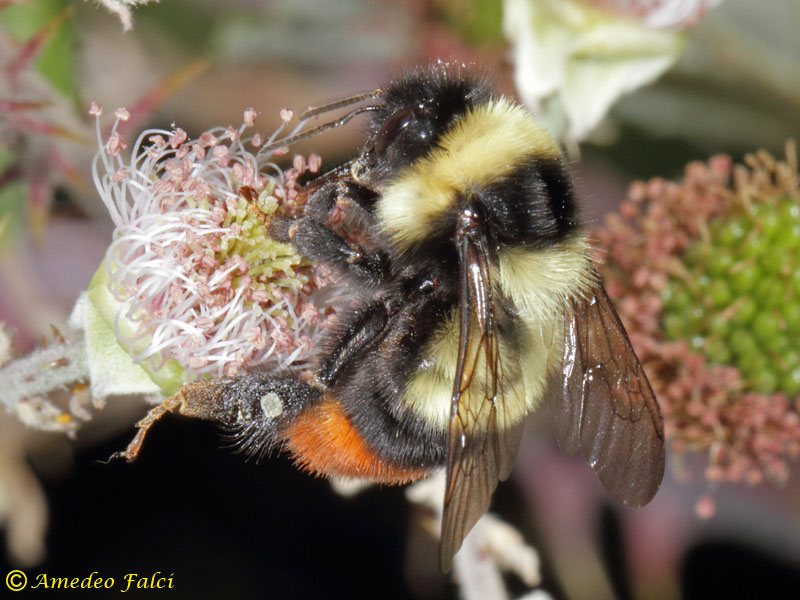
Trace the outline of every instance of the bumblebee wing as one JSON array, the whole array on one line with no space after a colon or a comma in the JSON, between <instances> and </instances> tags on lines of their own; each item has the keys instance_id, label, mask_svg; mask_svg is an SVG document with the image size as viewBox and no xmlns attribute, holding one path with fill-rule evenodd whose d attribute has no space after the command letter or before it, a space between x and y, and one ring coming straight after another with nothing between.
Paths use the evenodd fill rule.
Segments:
<instances>
[{"instance_id":1,"label":"bumblebee wing","mask_svg":"<svg viewBox=\"0 0 800 600\"><path fill-rule=\"evenodd\" d=\"M453 557L466 535L488 508L497 483L509 477L519 445L523 421L513 423L506 413L503 398L503 368L498 345L499 341L493 309L490 277L488 243L479 221L473 214L470 220L458 229L457 240L459 259L459 346L455 380L452 397L440 557L441 571L448 572Z\"/></svg>"},{"instance_id":2,"label":"bumblebee wing","mask_svg":"<svg viewBox=\"0 0 800 600\"><path fill-rule=\"evenodd\" d=\"M571 453L580 449L608 491L624 503L634 506L646 505L655 494L663 478L665 457L663 422L660 410L651 387L620 320L604 288L600 284L584 299L574 300L571 313L565 316L562 367L550 398L554 427L562 448Z\"/></svg>"}]
</instances>

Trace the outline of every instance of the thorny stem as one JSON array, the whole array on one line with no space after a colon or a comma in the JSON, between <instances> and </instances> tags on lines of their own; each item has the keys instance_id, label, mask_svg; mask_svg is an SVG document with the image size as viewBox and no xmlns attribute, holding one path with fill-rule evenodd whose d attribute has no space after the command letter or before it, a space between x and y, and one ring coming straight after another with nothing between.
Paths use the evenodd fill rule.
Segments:
<instances>
[{"instance_id":1,"label":"thorny stem","mask_svg":"<svg viewBox=\"0 0 800 600\"><path fill-rule=\"evenodd\" d=\"M0 368L0 380L3 384L0 388L0 404L4 405L9 412L15 413L26 423L39 429L64 431L71 432L74 428L73 418L46 399L59 390L68 390L88 381L89 373L86 351L86 345L82 339L72 340L60 340L38 349L27 355L10 361ZM25 410L26 405L31 411Z\"/></svg>"}]
</instances>

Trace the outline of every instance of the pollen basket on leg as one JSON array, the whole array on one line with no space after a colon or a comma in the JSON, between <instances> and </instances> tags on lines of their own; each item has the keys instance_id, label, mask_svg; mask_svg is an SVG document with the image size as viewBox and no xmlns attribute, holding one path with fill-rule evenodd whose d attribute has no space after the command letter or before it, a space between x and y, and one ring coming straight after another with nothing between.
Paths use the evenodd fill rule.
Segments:
<instances>
[{"instance_id":1,"label":"pollen basket on leg","mask_svg":"<svg viewBox=\"0 0 800 600\"><path fill-rule=\"evenodd\" d=\"M283 404L277 393L273 392L266 393L260 399L260 407L265 418L274 418L280 416L283 411Z\"/></svg>"}]
</instances>

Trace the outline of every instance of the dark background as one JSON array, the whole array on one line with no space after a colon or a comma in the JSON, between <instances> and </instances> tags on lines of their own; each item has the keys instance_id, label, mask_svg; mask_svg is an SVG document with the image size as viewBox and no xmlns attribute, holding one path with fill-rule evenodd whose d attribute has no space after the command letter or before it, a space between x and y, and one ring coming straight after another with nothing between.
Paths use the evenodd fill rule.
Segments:
<instances>
[{"instance_id":1,"label":"dark background","mask_svg":"<svg viewBox=\"0 0 800 600\"><path fill-rule=\"evenodd\" d=\"M131 441L127 432L77 452L73 468L64 476L43 481L51 509L47 559L41 565L25 569L31 586L36 576L82 578L97 570L99 577L115 577L113 590L69 591L40 590L19 592L18 597L84 594L99 598L117 598L126 585L122 576L133 571L146 578L157 571L173 577L174 589L147 591L171 598L443 598L458 597L448 578L435 572L436 540L423 534L409 562L409 533L415 529L414 515L401 487L372 487L349 499L336 494L326 481L300 472L283 456L273 456L256 463L230 451L216 426L169 415L152 429L136 462L104 461ZM781 547L768 548L733 535L710 535L700 537L684 551L678 576L683 599L791 598L800 585L800 571ZM605 500L595 505L593 544L616 598L638 598L630 570L630 545L621 532L625 509ZM520 484L513 480L498 489L494 509L516 525L543 555L544 588L556 599L570 598L561 580L570 573L555 574L549 554L553 542L544 534L547 509L527 500ZM522 593L521 583L509 577L509 587ZM19 567L1 561L0 574Z\"/></svg>"}]
</instances>

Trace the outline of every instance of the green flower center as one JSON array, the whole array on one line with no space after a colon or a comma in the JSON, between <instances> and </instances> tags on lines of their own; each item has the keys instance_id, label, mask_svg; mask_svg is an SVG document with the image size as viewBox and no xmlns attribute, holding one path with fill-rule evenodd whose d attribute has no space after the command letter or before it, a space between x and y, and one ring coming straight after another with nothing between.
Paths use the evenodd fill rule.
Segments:
<instances>
[{"instance_id":1,"label":"green flower center","mask_svg":"<svg viewBox=\"0 0 800 600\"><path fill-rule=\"evenodd\" d=\"M215 258L222 264L235 255L242 256L249 266L247 274L253 280L250 286L253 291L260 290L272 293L284 292L299 293L310 279L307 273L302 271L302 267L308 267L311 263L290 245L274 240L268 236L265 225L266 219L278 210L278 201L271 195L271 191L265 189L253 203L240 195L238 202L238 207L234 210L229 210L222 225L229 228L235 223L241 230L236 234L228 234L222 237L219 250L215 254ZM238 276L232 279L233 288L237 289L241 284L242 277ZM280 300L280 296L276 295L274 300Z\"/></svg>"},{"instance_id":2,"label":"green flower center","mask_svg":"<svg viewBox=\"0 0 800 600\"><path fill-rule=\"evenodd\" d=\"M748 389L764 393L782 392L794 397L800 390L800 301L800 205L787 198L755 204L750 211L717 218L710 224L708 237L689 246L683 256L683 264L687 270L685 276L671 278L663 293L663 326L668 339L686 339L693 349L705 355L711 363L736 366L742 374Z\"/></svg>"}]
</instances>

